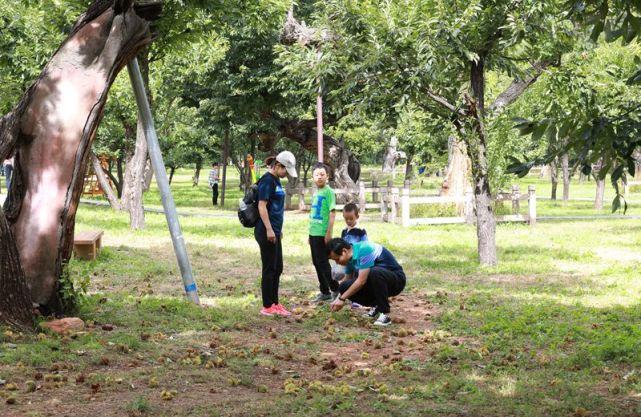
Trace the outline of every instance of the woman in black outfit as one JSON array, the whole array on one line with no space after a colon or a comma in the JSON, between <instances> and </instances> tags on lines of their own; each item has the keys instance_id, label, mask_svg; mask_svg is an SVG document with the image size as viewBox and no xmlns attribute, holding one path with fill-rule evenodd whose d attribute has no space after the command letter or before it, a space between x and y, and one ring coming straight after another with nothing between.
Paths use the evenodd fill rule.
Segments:
<instances>
[{"instance_id":1,"label":"woman in black outfit","mask_svg":"<svg viewBox=\"0 0 641 417\"><path fill-rule=\"evenodd\" d=\"M262 267L262 278L261 287L263 307L259 313L269 316L277 315L284 316L292 315L284 306L279 303L278 294L280 276L283 270L282 249L281 243L284 214L285 192L280 182L280 178L284 178L288 174L292 177L297 177L295 157L290 151L283 151L274 158L268 158L269 170L260 179L258 183L258 208L260 217L254 229L254 236L260 248Z\"/></svg>"}]
</instances>

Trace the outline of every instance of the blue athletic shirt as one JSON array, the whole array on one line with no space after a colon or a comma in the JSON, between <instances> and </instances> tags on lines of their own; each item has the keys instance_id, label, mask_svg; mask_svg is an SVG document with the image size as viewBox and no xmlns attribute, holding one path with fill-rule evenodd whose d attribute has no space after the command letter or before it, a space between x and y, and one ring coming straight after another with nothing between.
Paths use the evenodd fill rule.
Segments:
<instances>
[{"instance_id":1,"label":"blue athletic shirt","mask_svg":"<svg viewBox=\"0 0 641 417\"><path fill-rule=\"evenodd\" d=\"M268 201L267 208L269 218L272 228L277 236L281 236L284 217L285 192L278 178L267 171L261 178L258 183L258 201ZM259 218L261 225L263 220Z\"/></svg>"},{"instance_id":2,"label":"blue athletic shirt","mask_svg":"<svg viewBox=\"0 0 641 417\"><path fill-rule=\"evenodd\" d=\"M392 271L402 271L402 268L390 251L385 248L381 245L366 241L364 242L354 243L352 246L353 253L349 263L346 265L345 274L350 275L357 271L374 267L380 267Z\"/></svg>"}]
</instances>

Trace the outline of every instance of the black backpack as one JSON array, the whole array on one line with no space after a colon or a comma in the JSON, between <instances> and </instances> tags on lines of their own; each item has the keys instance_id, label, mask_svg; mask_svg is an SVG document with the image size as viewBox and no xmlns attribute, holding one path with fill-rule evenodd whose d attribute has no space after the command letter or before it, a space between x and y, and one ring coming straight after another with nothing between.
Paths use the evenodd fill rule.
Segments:
<instances>
[{"instance_id":1,"label":"black backpack","mask_svg":"<svg viewBox=\"0 0 641 417\"><path fill-rule=\"evenodd\" d=\"M258 209L258 182L250 186L244 197L240 202L238 212L238 217L241 224L245 227L250 228L254 227L260 217Z\"/></svg>"},{"instance_id":2,"label":"black backpack","mask_svg":"<svg viewBox=\"0 0 641 417\"><path fill-rule=\"evenodd\" d=\"M245 194L244 198L240 202L238 212L238 217L240 222L244 227L251 228L255 227L260 218L260 215L258 209L258 183L265 177L263 176L259 181L254 184L252 184ZM272 185L275 186L275 180Z\"/></svg>"}]
</instances>

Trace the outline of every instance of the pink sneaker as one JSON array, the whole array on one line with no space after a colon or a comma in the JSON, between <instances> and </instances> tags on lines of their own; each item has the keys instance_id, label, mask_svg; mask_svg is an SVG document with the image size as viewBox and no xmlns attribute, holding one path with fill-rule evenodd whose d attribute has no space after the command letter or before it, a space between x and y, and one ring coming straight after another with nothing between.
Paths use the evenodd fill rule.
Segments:
<instances>
[{"instance_id":1,"label":"pink sneaker","mask_svg":"<svg viewBox=\"0 0 641 417\"><path fill-rule=\"evenodd\" d=\"M269 307L264 307L260 310L260 314L267 316L272 316L277 314L281 314L279 310L274 306L276 305L273 305Z\"/></svg>"},{"instance_id":2,"label":"pink sneaker","mask_svg":"<svg viewBox=\"0 0 641 417\"><path fill-rule=\"evenodd\" d=\"M278 311L275 313L278 314L284 317L288 317L292 315L292 313L285 308L282 304L275 304L270 307Z\"/></svg>"}]
</instances>

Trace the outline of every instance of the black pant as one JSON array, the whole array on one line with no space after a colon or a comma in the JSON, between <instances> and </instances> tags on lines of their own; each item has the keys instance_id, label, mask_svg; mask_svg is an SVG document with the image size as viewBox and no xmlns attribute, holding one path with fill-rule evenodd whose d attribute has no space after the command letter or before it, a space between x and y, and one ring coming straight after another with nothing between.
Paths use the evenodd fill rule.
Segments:
<instances>
[{"instance_id":1,"label":"black pant","mask_svg":"<svg viewBox=\"0 0 641 417\"><path fill-rule=\"evenodd\" d=\"M269 307L273 304L279 304L278 293L280 277L283 270L283 264L281 238L277 235L275 244L267 240L266 230L262 222L259 222L254 229L254 236L259 245L262 264L262 273L261 288L263 304L264 307Z\"/></svg>"},{"instance_id":2,"label":"black pant","mask_svg":"<svg viewBox=\"0 0 641 417\"><path fill-rule=\"evenodd\" d=\"M309 236L309 241L311 250L312 260L318 277L320 292L324 294L330 294L330 288L334 292L338 290L338 283L332 279L331 268L328 258L325 241L323 236Z\"/></svg>"},{"instance_id":3,"label":"black pant","mask_svg":"<svg viewBox=\"0 0 641 417\"><path fill-rule=\"evenodd\" d=\"M365 306L376 307L379 312L387 314L390 312L389 297L398 295L404 289L406 282L406 277L402 269L397 271L392 271L379 267L371 268L365 285L355 294L350 297L350 300ZM342 294L354 283L356 279L344 280L340 285L340 293Z\"/></svg>"},{"instance_id":4,"label":"black pant","mask_svg":"<svg viewBox=\"0 0 641 417\"><path fill-rule=\"evenodd\" d=\"M213 196L212 197L212 202L215 207L217 205L218 195L219 195L218 188L218 183L214 183L212 187Z\"/></svg>"}]
</instances>

